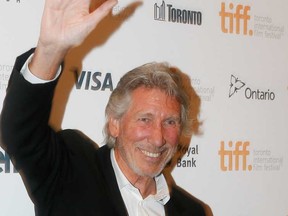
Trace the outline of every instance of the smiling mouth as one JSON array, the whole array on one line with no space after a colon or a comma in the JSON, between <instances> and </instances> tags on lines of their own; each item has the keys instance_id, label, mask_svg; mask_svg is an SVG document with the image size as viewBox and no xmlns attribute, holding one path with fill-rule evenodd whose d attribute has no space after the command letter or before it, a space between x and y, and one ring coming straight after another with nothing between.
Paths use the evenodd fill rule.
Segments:
<instances>
[{"instance_id":1,"label":"smiling mouth","mask_svg":"<svg viewBox=\"0 0 288 216\"><path fill-rule=\"evenodd\" d=\"M149 152L145 150L142 150L141 148L141 152L145 155L152 158L156 158L160 156L162 154L160 153L155 153Z\"/></svg>"}]
</instances>

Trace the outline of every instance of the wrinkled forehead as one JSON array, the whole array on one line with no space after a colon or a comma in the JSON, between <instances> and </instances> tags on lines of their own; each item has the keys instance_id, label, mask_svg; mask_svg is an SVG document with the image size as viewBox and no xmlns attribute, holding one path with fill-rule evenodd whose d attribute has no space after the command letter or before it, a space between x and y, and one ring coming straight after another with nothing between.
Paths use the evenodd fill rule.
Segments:
<instances>
[{"instance_id":1,"label":"wrinkled forehead","mask_svg":"<svg viewBox=\"0 0 288 216\"><path fill-rule=\"evenodd\" d=\"M179 101L177 100L175 96L169 95L164 91L158 88L148 88L143 86L135 89L131 92L131 102L128 111L135 108L142 110L147 109L156 110L156 109L164 111L169 112L180 115L181 110Z\"/></svg>"}]
</instances>

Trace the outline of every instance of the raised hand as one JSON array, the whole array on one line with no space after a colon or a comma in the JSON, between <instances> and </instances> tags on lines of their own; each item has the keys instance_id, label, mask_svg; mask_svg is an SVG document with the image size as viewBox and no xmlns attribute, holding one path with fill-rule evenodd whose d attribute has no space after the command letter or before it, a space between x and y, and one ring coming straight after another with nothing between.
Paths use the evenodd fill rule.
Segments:
<instances>
[{"instance_id":1,"label":"raised hand","mask_svg":"<svg viewBox=\"0 0 288 216\"><path fill-rule=\"evenodd\" d=\"M44 79L50 79L54 77L58 67L69 50L70 49L82 43L83 41L104 17L110 12L112 8L117 2L117 0L50 0L46 0L42 18L40 35L35 54L29 66L30 70L38 77ZM91 9L92 5L94 6L92 12Z\"/></svg>"}]
</instances>

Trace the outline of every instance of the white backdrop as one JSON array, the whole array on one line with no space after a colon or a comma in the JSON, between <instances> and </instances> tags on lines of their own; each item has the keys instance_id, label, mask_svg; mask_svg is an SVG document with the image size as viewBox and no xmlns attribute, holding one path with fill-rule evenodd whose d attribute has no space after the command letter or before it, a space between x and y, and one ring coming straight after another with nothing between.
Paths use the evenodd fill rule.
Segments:
<instances>
[{"instance_id":1,"label":"white backdrop","mask_svg":"<svg viewBox=\"0 0 288 216\"><path fill-rule=\"evenodd\" d=\"M192 194L208 204L216 216L288 216L288 210L288 83L288 39L287 34L288 2L284 0L239 1L199 0L148 0L140 2L130 0L119 0L119 4L113 9L113 15L103 21L82 46L72 51L67 58L67 68L60 82L56 97L58 104L54 107L51 122L57 128L78 128L102 146L102 128L104 120L104 110L109 94L123 73L135 67L150 61L166 61L190 75L193 86L201 100L201 104L199 117L202 122L201 135L193 136L187 152L172 172L175 181ZM44 0L0 0L0 110L4 98L9 76L16 56L36 45L39 31L40 21ZM0 216L33 215L33 206L26 193L22 182L18 174L14 172L13 167L4 151L0 148ZM75 68L79 73L79 79L75 80Z\"/></svg>"}]
</instances>

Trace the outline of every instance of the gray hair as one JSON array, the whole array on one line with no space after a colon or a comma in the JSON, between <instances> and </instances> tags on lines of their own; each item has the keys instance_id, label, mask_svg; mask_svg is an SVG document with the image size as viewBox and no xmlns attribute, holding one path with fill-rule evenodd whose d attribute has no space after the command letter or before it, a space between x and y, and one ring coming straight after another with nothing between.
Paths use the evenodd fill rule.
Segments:
<instances>
[{"instance_id":1,"label":"gray hair","mask_svg":"<svg viewBox=\"0 0 288 216\"><path fill-rule=\"evenodd\" d=\"M191 124L191 120L189 120L189 111L190 105L189 94L186 89L183 78L181 75L180 71L175 68L170 67L167 63L148 63L132 70L128 72L121 78L113 92L111 94L105 110L106 122L104 128L105 143L110 147L114 147L116 140L109 132L109 120L111 117L115 119L120 119L125 114L129 107L131 99L131 93L137 88L143 86L149 88L157 88L164 91L167 95L175 97L181 106L181 131L182 135L190 136L191 132L190 128Z\"/></svg>"}]
</instances>

